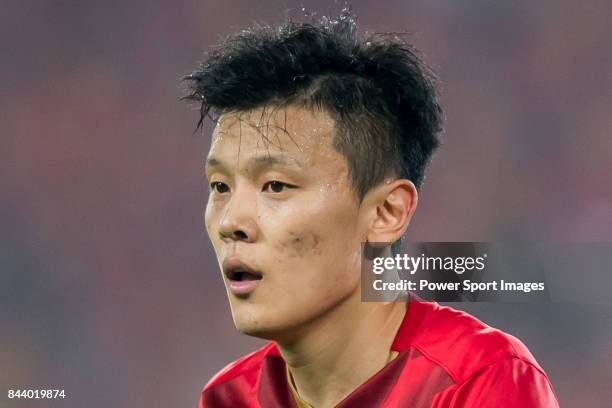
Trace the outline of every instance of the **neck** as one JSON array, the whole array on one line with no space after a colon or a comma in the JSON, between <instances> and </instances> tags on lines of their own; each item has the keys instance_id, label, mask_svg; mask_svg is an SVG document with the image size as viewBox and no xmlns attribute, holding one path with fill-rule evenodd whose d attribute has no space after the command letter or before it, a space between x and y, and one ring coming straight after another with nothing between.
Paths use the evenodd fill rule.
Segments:
<instances>
[{"instance_id":1,"label":"neck","mask_svg":"<svg viewBox=\"0 0 612 408\"><path fill-rule=\"evenodd\" d=\"M299 330L304 334L286 342L278 342L279 349L290 370L298 392L302 398L314 407L327 407L337 404L361 384L385 366L388 361L391 346L406 311L406 303L402 302L381 303L377 302L361 302L360 291L356 292L328 313Z\"/></svg>"}]
</instances>

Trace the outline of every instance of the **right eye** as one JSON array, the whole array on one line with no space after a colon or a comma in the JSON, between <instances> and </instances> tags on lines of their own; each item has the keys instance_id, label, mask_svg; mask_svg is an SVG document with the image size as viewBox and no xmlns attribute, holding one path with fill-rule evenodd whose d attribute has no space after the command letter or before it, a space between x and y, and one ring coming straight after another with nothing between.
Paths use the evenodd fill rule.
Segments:
<instances>
[{"instance_id":1,"label":"right eye","mask_svg":"<svg viewBox=\"0 0 612 408\"><path fill-rule=\"evenodd\" d=\"M227 184L220 182L211 182L210 185L211 191L217 193L221 194L229 192L229 187Z\"/></svg>"}]
</instances>

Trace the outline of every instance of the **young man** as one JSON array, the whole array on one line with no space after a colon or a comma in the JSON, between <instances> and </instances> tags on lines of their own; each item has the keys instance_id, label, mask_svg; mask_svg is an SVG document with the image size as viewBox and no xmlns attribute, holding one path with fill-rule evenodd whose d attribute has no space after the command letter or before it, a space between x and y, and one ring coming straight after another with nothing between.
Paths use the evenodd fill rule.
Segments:
<instances>
[{"instance_id":1,"label":"young man","mask_svg":"<svg viewBox=\"0 0 612 408\"><path fill-rule=\"evenodd\" d=\"M417 193L441 128L441 116L432 75L408 45L385 36L358 40L354 18L346 12L339 17L310 24L288 23L278 28L260 28L242 31L209 55L200 70L186 78L191 84L188 98L201 104L201 122L213 109L218 115L205 170L211 189L205 217L206 228L215 249L229 297L234 323L240 332L272 341L266 346L224 368L202 389L200 408L229 407L441 407L557 407L557 403L546 375L520 340L484 324L465 313L430 302L362 302L360 298L361 245L365 242L395 243L405 232L417 205Z\"/></svg>"}]
</instances>

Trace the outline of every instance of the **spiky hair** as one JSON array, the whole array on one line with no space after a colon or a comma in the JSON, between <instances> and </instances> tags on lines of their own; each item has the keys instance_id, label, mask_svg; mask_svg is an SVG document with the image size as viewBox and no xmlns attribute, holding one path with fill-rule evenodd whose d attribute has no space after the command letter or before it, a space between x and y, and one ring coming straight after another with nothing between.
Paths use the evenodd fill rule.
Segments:
<instances>
[{"instance_id":1,"label":"spiky hair","mask_svg":"<svg viewBox=\"0 0 612 408\"><path fill-rule=\"evenodd\" d=\"M330 114L336 125L333 147L347 159L351 181L360 200L372 188L391 175L409 179L419 188L424 178L424 172L433 152L439 145L438 135L441 130L442 112L437 100L435 77L417 54L414 48L397 36L378 34L360 38L356 32L356 18L345 9L337 18L323 18L318 21L300 23L289 21L278 27L260 26L241 31L227 39L223 44L209 53L198 70L185 78L189 83L187 98L200 104L200 124L209 113L221 114L230 111L245 111L262 107L305 106L322 109Z\"/></svg>"}]
</instances>

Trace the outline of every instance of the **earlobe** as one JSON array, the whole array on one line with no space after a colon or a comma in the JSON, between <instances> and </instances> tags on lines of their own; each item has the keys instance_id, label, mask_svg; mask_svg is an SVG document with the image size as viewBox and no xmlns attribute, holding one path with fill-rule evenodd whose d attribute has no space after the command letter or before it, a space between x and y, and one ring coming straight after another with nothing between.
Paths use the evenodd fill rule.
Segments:
<instances>
[{"instance_id":1,"label":"earlobe","mask_svg":"<svg viewBox=\"0 0 612 408\"><path fill-rule=\"evenodd\" d=\"M415 186L411 181L404 179L398 179L391 183L380 186L373 191L372 209L374 214L369 227L367 237L368 242L392 243L398 240L405 232L409 224L417 205L418 195Z\"/></svg>"}]
</instances>

